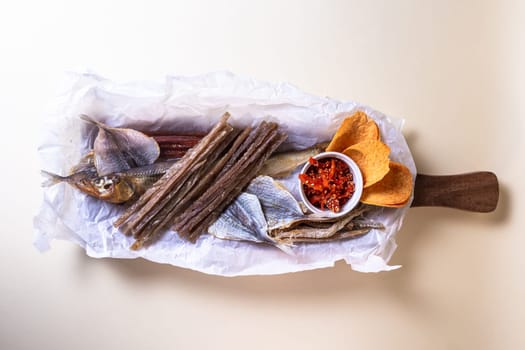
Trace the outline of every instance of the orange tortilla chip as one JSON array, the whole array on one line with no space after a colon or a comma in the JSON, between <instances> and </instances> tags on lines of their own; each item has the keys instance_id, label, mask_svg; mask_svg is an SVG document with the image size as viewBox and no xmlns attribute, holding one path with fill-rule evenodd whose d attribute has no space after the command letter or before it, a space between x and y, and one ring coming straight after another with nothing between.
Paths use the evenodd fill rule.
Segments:
<instances>
[{"instance_id":1,"label":"orange tortilla chip","mask_svg":"<svg viewBox=\"0 0 525 350\"><path fill-rule=\"evenodd\" d=\"M413 189L412 175L407 167L399 163L390 161L390 170L381 181L363 190L361 201L366 204L389 207L402 207L407 204Z\"/></svg>"},{"instance_id":2,"label":"orange tortilla chip","mask_svg":"<svg viewBox=\"0 0 525 350\"><path fill-rule=\"evenodd\" d=\"M374 120L361 111L358 111L350 117L345 119L342 123L326 149L328 151L342 152L347 148L355 144L368 140L379 140L380 135L378 127Z\"/></svg>"},{"instance_id":3,"label":"orange tortilla chip","mask_svg":"<svg viewBox=\"0 0 525 350\"><path fill-rule=\"evenodd\" d=\"M377 140L368 140L356 144L345 149L343 153L347 155L355 161L361 171L363 178L363 187L366 188L371 186L383 179L390 169L389 166L390 162L389 160L390 148L382 142Z\"/></svg>"}]
</instances>

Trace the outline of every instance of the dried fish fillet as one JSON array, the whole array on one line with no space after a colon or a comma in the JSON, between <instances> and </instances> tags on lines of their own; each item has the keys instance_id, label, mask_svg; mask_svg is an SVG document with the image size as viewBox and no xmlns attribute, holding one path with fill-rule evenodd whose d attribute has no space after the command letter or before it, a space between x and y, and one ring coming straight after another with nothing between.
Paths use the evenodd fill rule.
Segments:
<instances>
[{"instance_id":1,"label":"dried fish fillet","mask_svg":"<svg viewBox=\"0 0 525 350\"><path fill-rule=\"evenodd\" d=\"M299 234L291 236L281 235L276 241L282 245L300 243L319 243L335 241L360 237L370 232L372 228L363 228L355 229L357 228L348 229L344 228L329 237L320 238L318 237L310 237L306 235L299 231Z\"/></svg>"},{"instance_id":2,"label":"dried fish fillet","mask_svg":"<svg viewBox=\"0 0 525 350\"><path fill-rule=\"evenodd\" d=\"M307 224L298 226L290 229L287 228L283 229L277 229L271 232L272 238L279 242L283 242L287 241L292 242L297 241L297 239L307 238L309 239L322 240L334 237L337 233L346 228L353 228L353 224L348 227L352 220L363 213L364 207L356 208L348 215L339 219L323 228L315 227L309 227Z\"/></svg>"}]
</instances>

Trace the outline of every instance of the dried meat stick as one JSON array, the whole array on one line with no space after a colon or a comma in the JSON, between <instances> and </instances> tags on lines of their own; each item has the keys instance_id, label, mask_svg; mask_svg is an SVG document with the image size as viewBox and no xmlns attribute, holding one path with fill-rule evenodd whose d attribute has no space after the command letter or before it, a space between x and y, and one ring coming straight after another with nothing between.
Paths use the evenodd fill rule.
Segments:
<instances>
[{"instance_id":1,"label":"dried meat stick","mask_svg":"<svg viewBox=\"0 0 525 350\"><path fill-rule=\"evenodd\" d=\"M174 175L179 174L182 168L190 165L199 156L199 152L204 151L208 142L212 140L222 132L227 125L226 122L230 114L225 114L221 119L205 138L185 155L181 161L175 163L155 185L149 189L131 206L118 218L114 224L115 227L119 227L125 223L130 217L136 215L138 211L149 203L154 202L153 198L161 195L172 187L174 180Z\"/></svg>"},{"instance_id":2,"label":"dried meat stick","mask_svg":"<svg viewBox=\"0 0 525 350\"><path fill-rule=\"evenodd\" d=\"M190 208L183 213L181 215L176 221L177 227L184 227L184 225L196 215L203 214L203 209L207 207L210 201L208 198L215 200L219 200L221 191L225 188L219 184L225 174L232 169L239 169L240 166L246 162L247 154L249 155L261 150L261 146L264 141L274 129L276 128L263 121L253 132L256 137L250 137L244 142L240 148L240 150L246 149L247 151L243 153L237 152L234 154L241 159L232 158L233 163L228 161L230 168L226 172L226 167L220 173L215 183L206 193L207 197L197 199ZM229 177L235 175L234 172L230 172Z\"/></svg>"},{"instance_id":3,"label":"dried meat stick","mask_svg":"<svg viewBox=\"0 0 525 350\"><path fill-rule=\"evenodd\" d=\"M180 201L173 204L170 208L165 208L159 216L160 223L154 227L153 226L149 226L145 229L146 233L144 236L136 240L131 249L139 249L146 244L148 244L161 234L161 231L166 229L172 224L174 217L180 213L180 211L185 210L188 205L190 205L190 201L202 195L203 192L207 190L208 184L215 180L215 177L224 166L230 159L238 148L246 139L250 133L251 128L246 128L235 140L227 153L222 156L208 173L204 177L191 192Z\"/></svg>"},{"instance_id":4,"label":"dried meat stick","mask_svg":"<svg viewBox=\"0 0 525 350\"><path fill-rule=\"evenodd\" d=\"M216 220L224 210L242 191L251 181L262 167L264 163L269 157L286 138L286 134L278 134L277 136L268 147L264 155L253 163L246 171L245 176L243 176L242 181L238 181L234 188L228 195L228 197L205 218L200 223L197 227L192 229L192 234L190 234L190 241L195 242L198 237L207 230L210 225Z\"/></svg>"}]
</instances>

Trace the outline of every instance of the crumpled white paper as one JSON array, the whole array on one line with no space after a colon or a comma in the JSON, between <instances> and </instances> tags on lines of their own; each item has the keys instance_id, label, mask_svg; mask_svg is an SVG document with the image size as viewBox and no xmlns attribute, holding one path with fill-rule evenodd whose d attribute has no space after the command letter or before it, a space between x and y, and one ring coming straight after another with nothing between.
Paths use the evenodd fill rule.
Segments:
<instances>
[{"instance_id":1,"label":"crumpled white paper","mask_svg":"<svg viewBox=\"0 0 525 350\"><path fill-rule=\"evenodd\" d=\"M146 82L116 83L93 74L79 74L57 112L45 121L43 140L38 150L44 169L64 176L91 147L97 129L79 119L79 114L87 114L112 126L137 128L144 131L183 132L208 131L226 110L232 115L229 122L235 126L255 125L263 120L277 121L289 137L281 149L307 147L319 142L330 140L343 119L357 110L362 110L377 121L384 142L391 147L391 159L406 164L415 179L416 169L412 156L401 132L403 121L389 117L370 108L351 101L342 102L308 94L287 83L275 84L238 76L228 72L216 72L192 77L168 76L164 82ZM395 269L387 264L396 248L395 234L401 226L407 207L399 209L383 208L374 213L373 219L384 223L386 230L373 230L365 236L351 240L313 244L297 244L290 255L272 246L221 240L205 234L194 244L183 241L173 232L168 232L156 243L145 249L134 251L128 249L134 239L123 235L111 225L123 208L90 197L63 183L43 189L44 199L40 210L34 221L35 245L41 252L49 249L51 240L62 239L71 241L83 246L90 257L136 258L140 257L160 263L166 263L207 273L228 276L284 273L333 266L336 261L344 259L355 271L374 272ZM293 177L284 181L297 198L297 185Z\"/></svg>"}]
</instances>

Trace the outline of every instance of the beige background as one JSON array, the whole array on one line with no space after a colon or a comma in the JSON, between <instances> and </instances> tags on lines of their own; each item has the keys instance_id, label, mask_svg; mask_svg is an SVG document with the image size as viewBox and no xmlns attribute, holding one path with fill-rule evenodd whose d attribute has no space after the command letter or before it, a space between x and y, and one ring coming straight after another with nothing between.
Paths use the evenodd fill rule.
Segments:
<instances>
[{"instance_id":1,"label":"beige background","mask_svg":"<svg viewBox=\"0 0 525 350\"><path fill-rule=\"evenodd\" d=\"M1 235L3 244L0 261L0 349L252 349L282 349L525 349L525 235L524 174L525 10L524 1L248 1L128 2L84 1L76 3L52 1L0 5L0 105L2 113ZM288 81L311 93L362 102L386 113L406 119L405 134L421 173L448 174L488 169L498 175L501 185L500 205L494 214L478 214L438 208L411 209L398 236L399 247L391 263L404 265L402 269L388 273L359 274L341 262L329 269L270 277L221 278L144 261L92 260L72 243L56 242L50 252L40 255L32 245L32 218L41 201L39 167L36 152L39 119L53 106L65 71L89 69L116 80L161 79L165 73L194 74L221 69L270 81Z\"/></svg>"}]
</instances>

